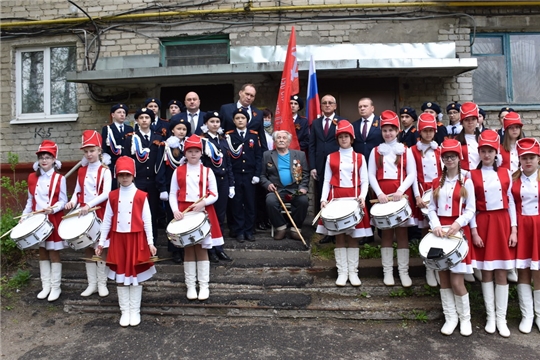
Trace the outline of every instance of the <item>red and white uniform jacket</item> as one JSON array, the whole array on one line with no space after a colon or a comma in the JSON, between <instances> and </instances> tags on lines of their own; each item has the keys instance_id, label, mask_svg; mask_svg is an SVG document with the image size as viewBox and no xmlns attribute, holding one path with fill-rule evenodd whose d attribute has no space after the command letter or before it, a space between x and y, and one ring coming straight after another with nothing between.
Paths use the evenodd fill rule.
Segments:
<instances>
[{"instance_id":1,"label":"red and white uniform jacket","mask_svg":"<svg viewBox=\"0 0 540 360\"><path fill-rule=\"evenodd\" d=\"M379 196L382 192L378 182L380 180L395 180L399 183L402 179L402 181L397 190L404 192L411 187L416 177L416 165L410 148L408 148L395 140L389 143L384 143L375 148L370 155L368 170L369 183L376 195ZM378 168L379 157L384 155L382 167ZM396 164L397 155L401 155L401 161ZM404 173L401 173L402 169Z\"/></svg>"},{"instance_id":2,"label":"red and white uniform jacket","mask_svg":"<svg viewBox=\"0 0 540 360\"><path fill-rule=\"evenodd\" d=\"M496 173L490 165L489 167L483 167L478 170L472 170L469 175L473 182L476 199L476 211L490 211L504 209L508 209L510 217L511 226L517 226L516 210L514 200L512 193L512 180L510 171L507 169L499 168ZM477 228L476 217L471 220L471 228Z\"/></svg>"},{"instance_id":3,"label":"red and white uniform jacket","mask_svg":"<svg viewBox=\"0 0 540 360\"><path fill-rule=\"evenodd\" d=\"M524 216L536 216L540 215L540 184L537 179L538 170L528 177L522 173L520 178L512 184L512 193L515 200L516 208L517 213Z\"/></svg>"},{"instance_id":4,"label":"red and white uniform jacket","mask_svg":"<svg viewBox=\"0 0 540 360\"><path fill-rule=\"evenodd\" d=\"M339 151L328 154L325 168L323 188L321 196L321 201L327 201L332 187L352 188L360 186L357 196L360 196L365 199L369 188L369 183L366 160L362 154L354 152L353 147L346 149L339 148Z\"/></svg>"},{"instance_id":5,"label":"red and white uniform jacket","mask_svg":"<svg viewBox=\"0 0 540 360\"><path fill-rule=\"evenodd\" d=\"M420 141L410 149L414 157L417 171L417 176L413 184L413 192L415 197L423 195L423 192L432 188L431 183L441 175L441 151L437 144L434 140L429 144L425 144Z\"/></svg>"},{"instance_id":6,"label":"red and white uniform jacket","mask_svg":"<svg viewBox=\"0 0 540 360\"><path fill-rule=\"evenodd\" d=\"M440 188L437 200L434 200L433 193L428 207L428 213L431 229L441 226L439 216L446 217L457 217L456 222L462 227L466 226L472 220L475 215L476 209L476 203L474 191L474 186L471 179L466 178L466 172L462 170L461 178L464 186L467 191L467 198L461 198L460 193L462 187L458 176L451 178L446 178L444 185ZM433 180L433 189L439 188L440 183L440 178Z\"/></svg>"},{"instance_id":7,"label":"red and white uniform jacket","mask_svg":"<svg viewBox=\"0 0 540 360\"><path fill-rule=\"evenodd\" d=\"M54 206L53 211L53 215L63 210L64 207L68 200L67 198L66 181L64 176L58 173L53 168L46 172L39 168L40 174L39 178L35 173L30 174L28 178L28 198L23 214L27 214L39 210Z\"/></svg>"},{"instance_id":8,"label":"red and white uniform jacket","mask_svg":"<svg viewBox=\"0 0 540 360\"><path fill-rule=\"evenodd\" d=\"M171 181L169 201L172 212L179 211L178 202L195 202L204 195L208 196L203 200L206 206L212 204L217 200L218 196L216 180L213 171L201 164L194 165L187 163L177 168L174 172L172 178L178 181Z\"/></svg>"},{"instance_id":9,"label":"red and white uniform jacket","mask_svg":"<svg viewBox=\"0 0 540 360\"><path fill-rule=\"evenodd\" d=\"M99 205L102 208L97 211L98 216L101 220L105 211L106 203L111 190L112 176L110 170L102 166L101 162L98 161L79 168L77 181L74 193L70 202L75 205L80 203L81 207L87 205L91 208Z\"/></svg>"},{"instance_id":10,"label":"red and white uniform jacket","mask_svg":"<svg viewBox=\"0 0 540 360\"><path fill-rule=\"evenodd\" d=\"M501 167L505 168L510 169L512 173L513 173L519 169L519 158L515 142L511 147L510 151L506 151L501 145L500 151L501 163Z\"/></svg>"},{"instance_id":11,"label":"red and white uniform jacket","mask_svg":"<svg viewBox=\"0 0 540 360\"><path fill-rule=\"evenodd\" d=\"M478 151L478 143L476 139L476 135L472 134L465 134L465 139L467 144L462 146L463 157L464 157L461 161L461 168L464 170L472 170L476 168L480 162L480 159Z\"/></svg>"}]
</instances>

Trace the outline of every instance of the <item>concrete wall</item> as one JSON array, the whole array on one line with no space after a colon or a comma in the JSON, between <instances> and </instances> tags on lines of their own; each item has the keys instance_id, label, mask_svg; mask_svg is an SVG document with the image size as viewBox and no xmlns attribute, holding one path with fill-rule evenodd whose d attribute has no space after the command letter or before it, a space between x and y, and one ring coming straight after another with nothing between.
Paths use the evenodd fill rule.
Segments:
<instances>
[{"instance_id":1,"label":"concrete wall","mask_svg":"<svg viewBox=\"0 0 540 360\"><path fill-rule=\"evenodd\" d=\"M470 57L471 19L455 14L467 12L475 20L478 32L513 31L540 31L540 16L525 8L446 8L426 7L423 14L427 17L430 11L438 11L438 17L403 21L401 12L420 11L420 8L384 7L385 3L397 3L397 0L358 1L324 0L303 1L252 1L253 8L292 4L296 5L383 4L379 7L360 9L317 9L292 12L254 12L238 14L217 14L204 17L221 23L202 21L201 15L175 16L175 24L162 25L155 19L141 18L148 24L122 23L122 29L130 31L106 30L101 37L100 57L159 54L159 38L222 32L228 34L233 46L274 45L286 45L292 24L296 27L298 44L433 42L442 41L455 41L458 57ZM38 144L47 137L59 143L61 160L80 160L79 144L81 132L86 129L99 129L108 122L110 103L98 103L89 97L86 85L78 84L79 121L68 123L46 123L22 125L11 125L9 121L15 117L15 52L18 47L72 43L76 43L78 48L78 70L85 70L84 45L81 39L83 33L55 35L49 30L37 35L13 38L3 38L0 44L1 86L1 98L2 105L0 141L1 145L0 162L5 163L7 151L18 152L22 162L33 162ZM473 100L472 71L455 77L398 78L399 106L408 105L418 108L425 100L436 101L444 107L448 102ZM64 18L83 18L86 16L63 0L34 1L30 0L5 0L1 2L2 18L45 20ZM109 16L156 4L152 1L132 0L128 3L116 0L76 1L93 18ZM256 76L234 81L235 91L245 82L254 81L259 88L256 103L273 106L276 100L279 76ZM160 95L160 83L136 84L139 89L136 97L125 100L133 111L141 105L146 97ZM241 9L248 3L232 0L225 0L202 6L198 0L175 10ZM527 134L540 137L540 115L539 108L521 112ZM123 88L97 87L101 95L121 93ZM495 112L488 115L488 126L499 127ZM343 17L339 20L315 21L316 15ZM298 17L294 23L278 24L280 17ZM105 29L119 22L100 20L100 28ZM91 26L87 24L70 26L74 29L91 30ZM176 1L161 1L162 6L174 6ZM93 60L96 52L91 47L88 59ZM27 26L18 28L23 31L35 29ZM326 90L318 88L321 95Z\"/></svg>"}]
</instances>

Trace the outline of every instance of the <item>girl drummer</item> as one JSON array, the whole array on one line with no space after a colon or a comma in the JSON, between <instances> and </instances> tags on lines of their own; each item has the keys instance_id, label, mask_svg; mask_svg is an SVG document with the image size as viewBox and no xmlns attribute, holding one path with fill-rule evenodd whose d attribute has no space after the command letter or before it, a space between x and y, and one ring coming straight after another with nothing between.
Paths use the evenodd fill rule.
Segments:
<instances>
[{"instance_id":1,"label":"girl drummer","mask_svg":"<svg viewBox=\"0 0 540 360\"><path fill-rule=\"evenodd\" d=\"M98 246L95 252L99 257L102 253L107 239L110 238L110 243L107 259L110 268L108 276L117 283L117 291L119 304L121 312L120 325L124 327L129 326L137 326L140 322L140 307L142 295L142 287L140 283L149 279L156 273L155 267L150 261L150 255L155 255L157 251L154 245L150 209L146 193L136 188L133 180L136 175L135 168L135 162L131 157L123 156L117 160L115 171L120 187L110 192L101 228L101 233Z\"/></svg>"},{"instance_id":2,"label":"girl drummer","mask_svg":"<svg viewBox=\"0 0 540 360\"><path fill-rule=\"evenodd\" d=\"M184 151L187 162L180 166L174 171L171 182L169 202L176 221L181 221L184 217L183 211L187 210L197 212L207 211L211 229L210 233L202 242L184 248L185 255L184 262L185 281L187 289L187 299L192 300L196 299L203 300L209 299L209 291L210 264L207 250L215 246L223 245L223 239L216 214L212 204L217 200L217 186L214 172L201 164L202 148L201 137L192 134L185 142ZM196 279L199 283L199 293L197 296L196 285Z\"/></svg>"},{"instance_id":3,"label":"girl drummer","mask_svg":"<svg viewBox=\"0 0 540 360\"><path fill-rule=\"evenodd\" d=\"M55 142L48 140L43 140L36 153L39 160L34 163L35 172L30 174L28 178L28 198L23 215L38 211L47 215L48 219L54 227L51 235L44 241L40 243L39 254L40 275L42 284L42 291L37 295L38 299L47 299L51 301L57 300L61 293L61 284L62 268L59 251L67 247L67 243L59 237L57 230L62 218L64 207L67 201L66 182L65 177L56 172L62 165L57 159L58 147Z\"/></svg>"},{"instance_id":4,"label":"girl drummer","mask_svg":"<svg viewBox=\"0 0 540 360\"><path fill-rule=\"evenodd\" d=\"M477 213L471 222L472 239L474 244L473 261L482 273L482 289L487 315L486 332L494 333L497 328L501 336L509 338L510 332L506 323L506 316L509 286L507 280L507 270L515 268L516 258L517 229L516 212L512 191L512 180L510 170L497 167L496 157L500 147L500 138L494 130L486 130L479 135L479 152L481 161L477 169L470 171L470 178L472 179L476 196L476 207Z\"/></svg>"},{"instance_id":5,"label":"girl drummer","mask_svg":"<svg viewBox=\"0 0 540 360\"><path fill-rule=\"evenodd\" d=\"M335 136L339 145L339 150L328 155L326 165L321 200L321 206L323 210L331 199L350 198L358 202L361 208L365 209L365 198L369 187L366 161L362 154L354 152L352 145L354 138L354 131L350 121L342 120L338 122ZM329 231L320 223L317 229L318 233L330 235L335 235L336 242L335 255L338 277L336 281L336 286L345 286L348 278L352 286L360 286L361 282L358 276L359 250L357 238L373 235L368 216L364 216L360 222L354 228L339 232Z\"/></svg>"},{"instance_id":6,"label":"girl drummer","mask_svg":"<svg viewBox=\"0 0 540 360\"><path fill-rule=\"evenodd\" d=\"M518 283L517 288L522 317L519 330L524 333L530 333L535 315L537 327L540 331L540 214L539 210L540 206L539 200L540 178L539 166L540 156L540 143L535 138L524 138L517 141L516 145L519 157L521 168L513 174L512 193L516 203L517 221L519 230L518 235L516 268L518 268ZM534 283L535 291L531 290L531 277ZM508 131L505 136L505 140L509 133Z\"/></svg>"},{"instance_id":7,"label":"girl drummer","mask_svg":"<svg viewBox=\"0 0 540 360\"><path fill-rule=\"evenodd\" d=\"M509 112L503 117L504 131L505 136L504 136L500 152L502 160L501 164L501 168L505 168L510 169L512 173L513 173L519 169L519 163L518 152L516 148L516 142L520 139L524 137L522 130L523 124L518 113L514 112Z\"/></svg>"},{"instance_id":8,"label":"girl drummer","mask_svg":"<svg viewBox=\"0 0 540 360\"><path fill-rule=\"evenodd\" d=\"M429 219L433 234L438 237L452 237L461 231L465 239L471 239L470 231L468 224L475 215L475 203L474 188L471 180L466 178L466 172L460 169L460 161L462 157L462 148L460 142L454 139L447 139L441 145L441 153L444 164L442 175L433 181L433 191L429 206ZM468 336L472 334L472 329L470 318L469 296L464 283L464 273L472 274L473 271L469 252L466 258L449 270L439 271L440 281L440 291L441 301L445 318L445 323L441 329L441 333L451 336L459 321L461 335Z\"/></svg>"},{"instance_id":9,"label":"girl drummer","mask_svg":"<svg viewBox=\"0 0 540 360\"><path fill-rule=\"evenodd\" d=\"M422 237L426 235L429 228L428 219L423 214L421 209L427 209L429 202L425 202L423 199L424 194L432 189L432 182L440 176L441 172L441 162L440 157L441 151L434 139L437 128L437 122L434 115L430 113L422 113L418 118L418 130L420 135L420 139L415 146L411 147L411 151L415 159L417 175L413 184L413 192L416 200L415 215L418 220L418 226L422 231ZM434 270L426 268L426 281L429 286L436 287L437 283Z\"/></svg>"},{"instance_id":10,"label":"girl drummer","mask_svg":"<svg viewBox=\"0 0 540 360\"><path fill-rule=\"evenodd\" d=\"M400 201L407 194L410 207L414 208L411 187L416 177L416 165L411 150L397 141L400 124L397 114L389 110L381 112L381 128L384 142L371 152L368 169L369 183L381 204L391 201ZM409 259L408 231L406 227L415 225L417 221L412 216L395 228L382 230L381 258L384 276L384 284L388 286L394 286L393 267L393 250L392 243L395 235L397 242L397 254L399 275L403 287L410 287L413 283L408 273Z\"/></svg>"},{"instance_id":11,"label":"girl drummer","mask_svg":"<svg viewBox=\"0 0 540 360\"><path fill-rule=\"evenodd\" d=\"M78 171L76 187L73 195L71 201L66 204L65 209L69 210L79 206L79 216L86 216L91 208L98 206L101 207L94 212L101 221L105 212L106 202L112 186L112 178L111 173L107 166L99 159L102 152L102 139L100 134L93 130L87 130L83 132L81 149L84 153L82 164ZM104 297L109 294L107 287L107 268L105 262L101 261L95 262L89 261L85 264L87 274L88 286L80 296L87 297L99 291L99 296ZM85 258L91 258L95 251L93 247L89 247L85 249ZM103 247L108 248L108 239ZM110 157L107 153L108 159L110 164ZM95 245L97 248L97 241Z\"/></svg>"},{"instance_id":12,"label":"girl drummer","mask_svg":"<svg viewBox=\"0 0 540 360\"><path fill-rule=\"evenodd\" d=\"M184 142L191 134L191 126L190 122L179 114L172 116L169 122L169 136L165 142L164 157L166 184L166 188L170 189L171 180L175 169L180 165L181 160L184 156ZM168 250L172 255L173 261L176 263L183 263L184 250L175 246L175 245L168 240ZM167 222L170 222L174 217L168 201L167 200L165 205L167 217Z\"/></svg>"}]
</instances>

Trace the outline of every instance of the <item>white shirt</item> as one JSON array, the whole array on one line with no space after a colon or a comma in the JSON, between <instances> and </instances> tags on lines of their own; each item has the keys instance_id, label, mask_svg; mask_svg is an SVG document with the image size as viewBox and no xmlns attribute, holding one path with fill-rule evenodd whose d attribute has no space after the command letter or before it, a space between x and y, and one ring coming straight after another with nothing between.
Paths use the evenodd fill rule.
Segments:
<instances>
[{"instance_id":1,"label":"white shirt","mask_svg":"<svg viewBox=\"0 0 540 360\"><path fill-rule=\"evenodd\" d=\"M361 118L360 132L360 136L362 134L364 125L365 123L367 126L366 132L366 136L368 135L374 119L375 117L374 113L367 118L368 119ZM365 120L368 120L366 124L365 121Z\"/></svg>"},{"instance_id":2,"label":"white shirt","mask_svg":"<svg viewBox=\"0 0 540 360\"><path fill-rule=\"evenodd\" d=\"M469 165L469 169L471 170L476 169L479 163L480 163L480 159L478 149L478 143L476 139L476 135L472 134L465 134L465 139L467 144L467 148Z\"/></svg>"},{"instance_id":3,"label":"white shirt","mask_svg":"<svg viewBox=\"0 0 540 360\"><path fill-rule=\"evenodd\" d=\"M324 131L326 124L326 119L330 119L329 120L328 128L329 130L332 124L333 118L335 117L335 113L332 113L331 115L327 117L327 116L323 114L322 117L322 127L323 131Z\"/></svg>"},{"instance_id":4,"label":"white shirt","mask_svg":"<svg viewBox=\"0 0 540 360\"><path fill-rule=\"evenodd\" d=\"M111 189L111 171L108 169L103 169L102 174L101 184L97 183L98 170L103 165L99 160L93 163L89 163L86 175L86 177L83 182L84 184L84 199L86 204L91 208L107 200ZM70 202L75 206L78 202L77 194L81 192L79 182L77 180L75 190ZM98 196L98 188L101 185L103 192Z\"/></svg>"},{"instance_id":5,"label":"white shirt","mask_svg":"<svg viewBox=\"0 0 540 360\"><path fill-rule=\"evenodd\" d=\"M459 134L462 130L463 127L459 122L453 125L451 124L446 126L448 134L449 135L455 135ZM454 129L455 127L455 131Z\"/></svg>"},{"instance_id":6,"label":"white shirt","mask_svg":"<svg viewBox=\"0 0 540 360\"><path fill-rule=\"evenodd\" d=\"M67 197L66 182L65 177L62 176L58 181L56 185L60 190L58 201L53 204L50 203L49 194L49 188L54 185L50 182L55 171L54 167L45 173L41 167L39 170L41 174L38 178L34 193L27 192L28 196L27 202L23 214L27 214L32 212L33 199L36 203L36 210L41 210L54 205L53 212L54 214L64 209L64 207L68 200Z\"/></svg>"}]
</instances>

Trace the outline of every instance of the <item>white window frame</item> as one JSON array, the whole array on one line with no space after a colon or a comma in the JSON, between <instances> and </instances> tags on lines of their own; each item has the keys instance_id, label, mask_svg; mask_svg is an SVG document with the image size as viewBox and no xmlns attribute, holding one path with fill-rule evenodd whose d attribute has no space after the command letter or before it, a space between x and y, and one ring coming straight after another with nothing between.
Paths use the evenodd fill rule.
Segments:
<instances>
[{"instance_id":1,"label":"white window frame","mask_svg":"<svg viewBox=\"0 0 540 360\"><path fill-rule=\"evenodd\" d=\"M38 123L61 122L75 122L78 118L78 113L70 114L65 114L51 115L51 98L50 89L51 85L50 72L50 55L52 47L65 46L72 46L72 44L61 44L42 47L31 47L19 48L16 50L15 69L16 94L15 99L16 115L15 119L11 120L9 124L29 124ZM43 60L44 64L43 68L44 84L43 94L44 100L44 112L40 113L34 113L22 114L22 52L37 52L42 51L44 55Z\"/></svg>"}]
</instances>

